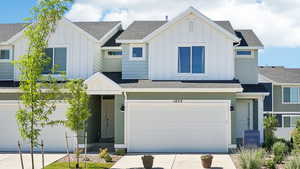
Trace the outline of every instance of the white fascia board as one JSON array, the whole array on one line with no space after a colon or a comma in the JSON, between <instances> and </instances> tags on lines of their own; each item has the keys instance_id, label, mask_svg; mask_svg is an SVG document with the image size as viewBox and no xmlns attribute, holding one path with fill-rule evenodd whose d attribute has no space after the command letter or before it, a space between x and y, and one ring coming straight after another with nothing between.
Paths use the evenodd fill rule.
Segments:
<instances>
[{"instance_id":1,"label":"white fascia board","mask_svg":"<svg viewBox=\"0 0 300 169\"><path fill-rule=\"evenodd\" d=\"M120 50L123 48L120 46L109 46L105 47L106 46L102 47L101 46L101 50Z\"/></svg>"},{"instance_id":2,"label":"white fascia board","mask_svg":"<svg viewBox=\"0 0 300 169\"><path fill-rule=\"evenodd\" d=\"M114 144L114 148L119 149L123 149L127 148L126 144Z\"/></svg>"},{"instance_id":3,"label":"white fascia board","mask_svg":"<svg viewBox=\"0 0 300 169\"><path fill-rule=\"evenodd\" d=\"M201 92L206 93L225 92L230 92L228 93L237 92L242 92L243 90L243 88L123 88L123 91L126 92L180 92Z\"/></svg>"},{"instance_id":4,"label":"white fascia board","mask_svg":"<svg viewBox=\"0 0 300 169\"><path fill-rule=\"evenodd\" d=\"M121 22L119 23L115 26L108 32L98 41L101 42L105 40L109 37L110 37L113 32L121 29L122 27L121 26Z\"/></svg>"},{"instance_id":5,"label":"white fascia board","mask_svg":"<svg viewBox=\"0 0 300 169\"><path fill-rule=\"evenodd\" d=\"M131 43L144 43L144 41L139 39L140 40L116 40L117 43L124 43L122 44Z\"/></svg>"},{"instance_id":6,"label":"white fascia board","mask_svg":"<svg viewBox=\"0 0 300 169\"><path fill-rule=\"evenodd\" d=\"M236 36L223 28L215 23L207 17L204 15L199 11L193 7L189 7L189 8L180 14L169 22L168 22L157 29L148 35L143 39L143 42L147 42L148 41L161 32L167 29L172 25L176 23L181 19L188 15L192 13L194 14L205 21L211 26L216 28L218 30L223 33L231 39L236 42L240 42L241 39Z\"/></svg>"},{"instance_id":7,"label":"white fascia board","mask_svg":"<svg viewBox=\"0 0 300 169\"><path fill-rule=\"evenodd\" d=\"M121 95L122 93L122 91L107 90L87 90L87 94L90 95Z\"/></svg>"},{"instance_id":8,"label":"white fascia board","mask_svg":"<svg viewBox=\"0 0 300 169\"><path fill-rule=\"evenodd\" d=\"M0 93L23 93L23 91L18 88L0 88Z\"/></svg>"},{"instance_id":9,"label":"white fascia board","mask_svg":"<svg viewBox=\"0 0 300 169\"><path fill-rule=\"evenodd\" d=\"M248 92L242 92L244 93L239 93L236 95L238 99L239 98L260 98L261 96L266 97L264 96L268 96L271 94L267 92L252 93Z\"/></svg>"},{"instance_id":10,"label":"white fascia board","mask_svg":"<svg viewBox=\"0 0 300 169\"><path fill-rule=\"evenodd\" d=\"M280 83L274 82L274 85L284 86L288 86L286 87L291 86L300 86L300 83Z\"/></svg>"},{"instance_id":11,"label":"white fascia board","mask_svg":"<svg viewBox=\"0 0 300 169\"><path fill-rule=\"evenodd\" d=\"M236 46L235 49L247 50L256 49L264 49L264 47L262 46Z\"/></svg>"}]
</instances>

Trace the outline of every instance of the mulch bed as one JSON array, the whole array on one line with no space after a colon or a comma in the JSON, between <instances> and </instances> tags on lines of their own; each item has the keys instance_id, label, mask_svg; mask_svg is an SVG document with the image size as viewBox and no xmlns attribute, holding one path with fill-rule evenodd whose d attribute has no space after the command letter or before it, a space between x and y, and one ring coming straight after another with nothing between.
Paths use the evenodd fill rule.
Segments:
<instances>
[{"instance_id":1,"label":"mulch bed","mask_svg":"<svg viewBox=\"0 0 300 169\"><path fill-rule=\"evenodd\" d=\"M105 160L100 158L98 154L87 154L86 157L87 157L86 161L88 162L99 163L106 163ZM118 161L118 160L123 157L122 156L110 154L112 158L112 162L109 163L114 163ZM76 162L77 159L75 154L70 154L70 161L72 162ZM65 156L57 161L58 162L68 162L68 155ZM84 156L85 155L81 154L79 160L81 161L79 162L84 162L85 160L84 161Z\"/></svg>"}]
</instances>

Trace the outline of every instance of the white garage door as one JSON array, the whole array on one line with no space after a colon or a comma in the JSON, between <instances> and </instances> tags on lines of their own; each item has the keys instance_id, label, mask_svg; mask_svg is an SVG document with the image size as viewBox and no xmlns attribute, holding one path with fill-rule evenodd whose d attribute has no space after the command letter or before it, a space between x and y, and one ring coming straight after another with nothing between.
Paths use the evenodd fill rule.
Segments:
<instances>
[{"instance_id":1,"label":"white garage door","mask_svg":"<svg viewBox=\"0 0 300 169\"><path fill-rule=\"evenodd\" d=\"M28 141L26 142L20 138L16 120L16 112L20 105L14 101L2 101L0 104L0 115L1 119L0 128L1 133L0 136L0 151L18 151L17 144L18 139L22 142L22 146L24 151L29 151L29 146ZM65 152L65 134L66 130L63 126L58 126L50 127L51 126L44 128L41 137L44 141L45 147L45 151L52 152ZM51 119L56 120L65 120L65 112L67 108L67 104L58 104L55 112L50 117ZM72 132L66 131L71 135ZM74 144L69 143L72 145Z\"/></svg>"},{"instance_id":2,"label":"white garage door","mask_svg":"<svg viewBox=\"0 0 300 169\"><path fill-rule=\"evenodd\" d=\"M126 113L126 127L127 137L126 139L129 152L228 152L228 146L231 135L230 126L230 101L219 101L200 100L198 101L182 101L182 103L174 103L174 101L128 101L128 110Z\"/></svg>"}]
</instances>

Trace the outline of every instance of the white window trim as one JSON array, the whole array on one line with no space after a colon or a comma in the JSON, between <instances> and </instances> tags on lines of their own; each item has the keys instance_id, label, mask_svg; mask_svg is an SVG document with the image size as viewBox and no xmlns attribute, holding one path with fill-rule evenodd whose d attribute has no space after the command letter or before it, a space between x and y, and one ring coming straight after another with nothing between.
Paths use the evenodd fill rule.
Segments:
<instances>
[{"instance_id":1,"label":"white window trim","mask_svg":"<svg viewBox=\"0 0 300 169\"><path fill-rule=\"evenodd\" d=\"M68 74L68 70L69 56L69 49L68 45L49 45L51 46L47 46L47 48L53 48L53 55L54 53L54 48L66 48L66 67L65 76L69 75ZM61 77L64 75L60 74L51 74L53 73L49 74L43 74L42 72L42 76L46 76L51 75L53 77ZM52 65L54 65L55 56L54 59L52 61Z\"/></svg>"},{"instance_id":2,"label":"white window trim","mask_svg":"<svg viewBox=\"0 0 300 169\"><path fill-rule=\"evenodd\" d=\"M282 104L286 104L295 105L300 104L300 86L283 86L281 87L282 93ZM299 88L299 93L298 91L299 98L299 102L285 102L284 99L284 88Z\"/></svg>"},{"instance_id":3,"label":"white window trim","mask_svg":"<svg viewBox=\"0 0 300 169\"><path fill-rule=\"evenodd\" d=\"M144 44L132 44L134 45L130 45L129 56L129 60L132 61L144 61L146 57L146 53L145 46ZM142 48L142 57L134 57L132 56L133 48Z\"/></svg>"},{"instance_id":4,"label":"white window trim","mask_svg":"<svg viewBox=\"0 0 300 169\"><path fill-rule=\"evenodd\" d=\"M254 53L256 53L252 50L248 50L244 49L243 50L239 49L236 49L235 52L235 56L238 58L246 58L244 59L248 58L249 59L250 58L254 58ZM237 55L237 51L250 51L251 53L251 55Z\"/></svg>"},{"instance_id":5,"label":"white window trim","mask_svg":"<svg viewBox=\"0 0 300 169\"><path fill-rule=\"evenodd\" d=\"M292 122L291 118L294 117L300 117L300 115L298 114L292 115L294 114L291 114L287 115L282 115L282 127L280 128L296 128L294 127L293 127L291 122ZM290 117L290 127L284 127L284 117Z\"/></svg>"},{"instance_id":6,"label":"white window trim","mask_svg":"<svg viewBox=\"0 0 300 169\"><path fill-rule=\"evenodd\" d=\"M208 50L207 47L208 46L206 42L200 42L198 43L178 43L176 47L177 54L176 59L177 57L176 62L177 66L176 67L176 75L179 76L206 76L207 74L207 58L206 58ZM204 73L192 73L192 59L190 59L190 70L191 68L190 73L182 73L178 72L179 68L178 65L179 67L179 57L178 59L179 53L178 48L181 47L190 47L190 51L191 49L192 50L192 45L193 46L203 46L205 51L204 62ZM191 52L192 55L192 51Z\"/></svg>"},{"instance_id":7,"label":"white window trim","mask_svg":"<svg viewBox=\"0 0 300 169\"><path fill-rule=\"evenodd\" d=\"M11 62L12 60L12 56L13 58L12 53L13 52L11 48L7 47L0 47L0 50L9 50L9 59L0 59L0 62Z\"/></svg>"}]
</instances>

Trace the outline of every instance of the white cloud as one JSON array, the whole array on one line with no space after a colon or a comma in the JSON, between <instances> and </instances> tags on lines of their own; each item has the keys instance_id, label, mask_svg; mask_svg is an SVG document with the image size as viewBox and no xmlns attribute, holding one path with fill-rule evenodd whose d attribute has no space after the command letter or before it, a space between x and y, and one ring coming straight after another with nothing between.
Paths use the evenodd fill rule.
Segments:
<instances>
[{"instance_id":1,"label":"white cloud","mask_svg":"<svg viewBox=\"0 0 300 169\"><path fill-rule=\"evenodd\" d=\"M171 19L190 6L193 6L210 18L214 20L230 20L235 29L253 29L266 46L286 46L291 47L300 46L300 0L216 0L212 1L202 0L111 0L107 1L93 0L77 0L71 10L67 15L68 18L72 20L121 20L126 27L129 24L134 20L163 20L167 14Z\"/></svg>"}]
</instances>

